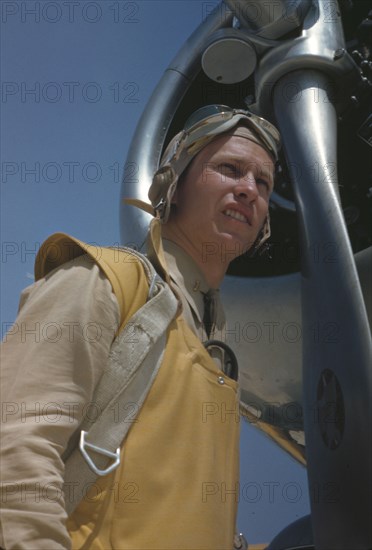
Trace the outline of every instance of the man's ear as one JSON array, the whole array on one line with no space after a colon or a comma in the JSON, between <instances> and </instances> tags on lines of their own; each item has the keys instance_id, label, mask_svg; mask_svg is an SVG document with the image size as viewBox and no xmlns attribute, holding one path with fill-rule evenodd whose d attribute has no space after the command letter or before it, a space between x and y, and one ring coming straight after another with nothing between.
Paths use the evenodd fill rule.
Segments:
<instances>
[{"instance_id":1,"label":"man's ear","mask_svg":"<svg viewBox=\"0 0 372 550\"><path fill-rule=\"evenodd\" d=\"M178 199L178 186L177 186L172 197L171 201L171 205L177 205Z\"/></svg>"},{"instance_id":2,"label":"man's ear","mask_svg":"<svg viewBox=\"0 0 372 550\"><path fill-rule=\"evenodd\" d=\"M179 191L182 186L188 172L189 168L189 165L184 172L179 176L174 192L172 197L171 204L177 205L179 200Z\"/></svg>"}]
</instances>

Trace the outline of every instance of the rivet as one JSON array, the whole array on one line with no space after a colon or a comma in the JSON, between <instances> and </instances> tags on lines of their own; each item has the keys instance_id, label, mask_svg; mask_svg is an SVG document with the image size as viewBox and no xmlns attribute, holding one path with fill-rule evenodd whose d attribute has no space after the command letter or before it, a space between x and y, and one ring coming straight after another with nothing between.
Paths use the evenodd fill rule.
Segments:
<instances>
[{"instance_id":1,"label":"rivet","mask_svg":"<svg viewBox=\"0 0 372 550\"><path fill-rule=\"evenodd\" d=\"M225 381L223 377L221 376L219 376L217 380L218 380L218 383L222 385L225 384Z\"/></svg>"},{"instance_id":2,"label":"rivet","mask_svg":"<svg viewBox=\"0 0 372 550\"><path fill-rule=\"evenodd\" d=\"M339 48L334 51L333 59L336 60L337 60L343 57L345 53L346 53L344 48Z\"/></svg>"}]
</instances>

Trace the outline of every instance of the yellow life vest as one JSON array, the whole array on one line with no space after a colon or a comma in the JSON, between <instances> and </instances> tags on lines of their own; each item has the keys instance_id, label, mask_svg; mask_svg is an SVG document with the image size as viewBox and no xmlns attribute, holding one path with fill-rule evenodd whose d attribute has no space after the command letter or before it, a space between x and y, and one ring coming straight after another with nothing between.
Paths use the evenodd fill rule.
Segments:
<instances>
[{"instance_id":1,"label":"yellow life vest","mask_svg":"<svg viewBox=\"0 0 372 550\"><path fill-rule=\"evenodd\" d=\"M121 464L117 470L97 479L68 520L67 526L71 536L73 549L88 547L92 550L126 548L133 550L153 549L172 550L189 550L203 547L207 550L232 549L239 495L239 402L236 382L220 371L199 340L179 315L170 325L162 366L138 415L121 448ZM89 254L109 278L119 303L122 327L147 298L148 284L141 266L136 262L118 261L123 255L117 250L93 247L59 233L47 240L41 249L36 264L36 278L44 276L63 263L85 253Z\"/></svg>"},{"instance_id":2,"label":"yellow life vest","mask_svg":"<svg viewBox=\"0 0 372 550\"><path fill-rule=\"evenodd\" d=\"M88 244L61 232L51 235L42 245L35 260L35 279L37 280L47 275L53 270L67 262L87 253L91 259L98 264L109 280L119 305L121 322L118 333L135 312L145 303L148 292L148 281L140 261L123 249L116 247L111 248Z\"/></svg>"}]
</instances>

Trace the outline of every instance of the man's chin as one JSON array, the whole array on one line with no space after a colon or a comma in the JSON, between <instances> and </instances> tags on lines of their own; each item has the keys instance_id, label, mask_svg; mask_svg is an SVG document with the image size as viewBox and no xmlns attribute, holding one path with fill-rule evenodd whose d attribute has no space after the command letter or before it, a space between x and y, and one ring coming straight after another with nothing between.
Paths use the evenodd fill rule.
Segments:
<instances>
[{"instance_id":1,"label":"man's chin","mask_svg":"<svg viewBox=\"0 0 372 550\"><path fill-rule=\"evenodd\" d=\"M237 257L242 255L246 253L254 245L254 241L247 243L247 241L234 235L225 233L220 236L222 238L218 239L221 252L225 255L229 257L229 262L230 262Z\"/></svg>"}]
</instances>

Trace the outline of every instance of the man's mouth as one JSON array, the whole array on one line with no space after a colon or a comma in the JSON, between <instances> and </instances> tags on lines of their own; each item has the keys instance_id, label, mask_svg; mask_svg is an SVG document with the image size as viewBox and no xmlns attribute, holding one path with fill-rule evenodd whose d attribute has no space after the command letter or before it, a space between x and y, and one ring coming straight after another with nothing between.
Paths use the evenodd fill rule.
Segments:
<instances>
[{"instance_id":1,"label":"man's mouth","mask_svg":"<svg viewBox=\"0 0 372 550\"><path fill-rule=\"evenodd\" d=\"M242 214L236 210L228 209L224 211L223 214L229 217L231 217L241 222L245 223L249 223L248 219Z\"/></svg>"}]
</instances>

